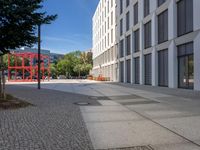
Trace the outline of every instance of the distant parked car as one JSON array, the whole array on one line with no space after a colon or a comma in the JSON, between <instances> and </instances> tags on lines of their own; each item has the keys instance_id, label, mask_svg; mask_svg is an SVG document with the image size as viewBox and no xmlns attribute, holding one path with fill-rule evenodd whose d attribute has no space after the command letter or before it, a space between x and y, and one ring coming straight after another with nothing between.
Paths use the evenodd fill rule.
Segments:
<instances>
[{"instance_id":1,"label":"distant parked car","mask_svg":"<svg viewBox=\"0 0 200 150\"><path fill-rule=\"evenodd\" d=\"M59 74L58 79L66 79L66 76L64 75L60 75Z\"/></svg>"}]
</instances>

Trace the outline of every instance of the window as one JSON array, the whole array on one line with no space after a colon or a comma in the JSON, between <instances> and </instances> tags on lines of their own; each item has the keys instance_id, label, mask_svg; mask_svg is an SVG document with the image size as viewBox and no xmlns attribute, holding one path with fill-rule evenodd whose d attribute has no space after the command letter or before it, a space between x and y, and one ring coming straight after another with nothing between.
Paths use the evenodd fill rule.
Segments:
<instances>
[{"instance_id":1,"label":"window","mask_svg":"<svg viewBox=\"0 0 200 150\"><path fill-rule=\"evenodd\" d=\"M144 0L144 16L145 18L148 14L149 16L150 11L149 7L150 9L150 5L149 0Z\"/></svg>"},{"instance_id":2,"label":"window","mask_svg":"<svg viewBox=\"0 0 200 150\"><path fill-rule=\"evenodd\" d=\"M131 53L131 36L129 34L126 38L126 55L130 55Z\"/></svg>"},{"instance_id":3,"label":"window","mask_svg":"<svg viewBox=\"0 0 200 150\"><path fill-rule=\"evenodd\" d=\"M108 33L107 37L108 47L110 45L109 41L110 37L109 33Z\"/></svg>"},{"instance_id":4,"label":"window","mask_svg":"<svg viewBox=\"0 0 200 150\"><path fill-rule=\"evenodd\" d=\"M121 40L120 43L120 58L124 57L124 40Z\"/></svg>"},{"instance_id":5,"label":"window","mask_svg":"<svg viewBox=\"0 0 200 150\"><path fill-rule=\"evenodd\" d=\"M126 7L128 7L130 3L130 0L126 0Z\"/></svg>"},{"instance_id":6,"label":"window","mask_svg":"<svg viewBox=\"0 0 200 150\"><path fill-rule=\"evenodd\" d=\"M160 6L167 0L158 0L158 6Z\"/></svg>"},{"instance_id":7,"label":"window","mask_svg":"<svg viewBox=\"0 0 200 150\"><path fill-rule=\"evenodd\" d=\"M109 18L108 16L107 23L107 27L109 30Z\"/></svg>"},{"instance_id":8,"label":"window","mask_svg":"<svg viewBox=\"0 0 200 150\"><path fill-rule=\"evenodd\" d=\"M111 43L113 43L113 29L111 29Z\"/></svg>"},{"instance_id":9,"label":"window","mask_svg":"<svg viewBox=\"0 0 200 150\"><path fill-rule=\"evenodd\" d=\"M147 23L144 25L144 45L145 49L151 47L151 21Z\"/></svg>"},{"instance_id":10,"label":"window","mask_svg":"<svg viewBox=\"0 0 200 150\"><path fill-rule=\"evenodd\" d=\"M190 43L189 43L178 46L178 84L179 88L182 88L193 89L194 85L194 66L193 49L193 42L192 42Z\"/></svg>"},{"instance_id":11,"label":"window","mask_svg":"<svg viewBox=\"0 0 200 150\"><path fill-rule=\"evenodd\" d=\"M123 82L124 82L124 62L120 62L120 81Z\"/></svg>"},{"instance_id":12,"label":"window","mask_svg":"<svg viewBox=\"0 0 200 150\"><path fill-rule=\"evenodd\" d=\"M135 70L134 68L135 72L135 84L139 84L140 82L140 61L139 63L140 59L139 57L138 57L134 59L135 63L134 64L135 68L134 66Z\"/></svg>"},{"instance_id":13,"label":"window","mask_svg":"<svg viewBox=\"0 0 200 150\"><path fill-rule=\"evenodd\" d=\"M106 32L106 22L105 20L104 30L105 28L105 34Z\"/></svg>"},{"instance_id":14,"label":"window","mask_svg":"<svg viewBox=\"0 0 200 150\"><path fill-rule=\"evenodd\" d=\"M134 6L134 24L135 26L138 22L138 1Z\"/></svg>"},{"instance_id":15,"label":"window","mask_svg":"<svg viewBox=\"0 0 200 150\"><path fill-rule=\"evenodd\" d=\"M167 88L168 84L168 49L164 50L162 50L158 52L158 85L161 86L166 86Z\"/></svg>"},{"instance_id":16,"label":"window","mask_svg":"<svg viewBox=\"0 0 200 150\"><path fill-rule=\"evenodd\" d=\"M111 12L111 25L113 25L113 12Z\"/></svg>"},{"instance_id":17,"label":"window","mask_svg":"<svg viewBox=\"0 0 200 150\"><path fill-rule=\"evenodd\" d=\"M122 14L123 10L123 0L120 0L120 14Z\"/></svg>"},{"instance_id":18,"label":"window","mask_svg":"<svg viewBox=\"0 0 200 150\"><path fill-rule=\"evenodd\" d=\"M145 69L145 85L151 85L152 81L152 66L151 61L152 63L151 58L151 54L149 54L147 55L144 56L145 65L144 63Z\"/></svg>"},{"instance_id":19,"label":"window","mask_svg":"<svg viewBox=\"0 0 200 150\"><path fill-rule=\"evenodd\" d=\"M107 12L109 13L109 0L107 3L107 10L108 8Z\"/></svg>"},{"instance_id":20,"label":"window","mask_svg":"<svg viewBox=\"0 0 200 150\"><path fill-rule=\"evenodd\" d=\"M177 4L177 28L178 34L177 32L178 36L180 36L186 34L192 31L193 31L193 0L180 0Z\"/></svg>"},{"instance_id":21,"label":"window","mask_svg":"<svg viewBox=\"0 0 200 150\"><path fill-rule=\"evenodd\" d=\"M168 40L168 10L165 11L159 15L158 16L158 42L159 44Z\"/></svg>"},{"instance_id":22,"label":"window","mask_svg":"<svg viewBox=\"0 0 200 150\"><path fill-rule=\"evenodd\" d=\"M126 31L128 31L130 26L130 15L128 11L126 14Z\"/></svg>"},{"instance_id":23,"label":"window","mask_svg":"<svg viewBox=\"0 0 200 150\"><path fill-rule=\"evenodd\" d=\"M135 31L134 34L134 52L138 52L140 48L139 44L140 46L139 33L139 29Z\"/></svg>"},{"instance_id":24,"label":"window","mask_svg":"<svg viewBox=\"0 0 200 150\"><path fill-rule=\"evenodd\" d=\"M111 7L113 7L113 0L111 0Z\"/></svg>"},{"instance_id":25,"label":"window","mask_svg":"<svg viewBox=\"0 0 200 150\"><path fill-rule=\"evenodd\" d=\"M126 73L127 79L127 83L131 83L131 60L129 59L130 60L126 60Z\"/></svg>"},{"instance_id":26,"label":"window","mask_svg":"<svg viewBox=\"0 0 200 150\"><path fill-rule=\"evenodd\" d=\"M120 36L122 36L123 32L123 19L121 19L120 22Z\"/></svg>"}]
</instances>

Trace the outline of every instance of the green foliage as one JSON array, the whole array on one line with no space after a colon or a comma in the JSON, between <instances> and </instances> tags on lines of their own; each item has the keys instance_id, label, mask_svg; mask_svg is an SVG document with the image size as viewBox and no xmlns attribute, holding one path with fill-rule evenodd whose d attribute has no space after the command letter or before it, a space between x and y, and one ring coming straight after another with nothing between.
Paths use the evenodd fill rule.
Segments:
<instances>
[{"instance_id":1,"label":"green foliage","mask_svg":"<svg viewBox=\"0 0 200 150\"><path fill-rule=\"evenodd\" d=\"M0 0L0 55L3 55L9 52L9 49L14 49L20 47L26 46L30 47L31 46L37 42L36 31L38 25L45 24L50 24L51 22L52 21L56 19L57 15L46 15L46 12L42 12L42 4L43 0Z\"/></svg>"},{"instance_id":2,"label":"green foliage","mask_svg":"<svg viewBox=\"0 0 200 150\"><path fill-rule=\"evenodd\" d=\"M89 74L89 72L92 68L92 56L91 54L79 51L74 51L76 52L72 52L65 55L63 59L59 60L56 66L57 71L57 75L67 75L68 77L71 76L83 76Z\"/></svg>"}]
</instances>

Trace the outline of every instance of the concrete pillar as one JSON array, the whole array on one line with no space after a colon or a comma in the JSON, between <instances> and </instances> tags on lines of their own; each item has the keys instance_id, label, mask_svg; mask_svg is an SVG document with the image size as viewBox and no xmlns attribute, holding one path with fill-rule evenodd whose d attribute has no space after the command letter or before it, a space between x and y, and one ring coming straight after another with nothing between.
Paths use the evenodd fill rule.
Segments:
<instances>
[{"instance_id":1,"label":"concrete pillar","mask_svg":"<svg viewBox=\"0 0 200 150\"><path fill-rule=\"evenodd\" d=\"M175 41L172 41L169 47L168 54L168 68L169 72L168 73L169 87L172 88L177 88L178 86L178 65L177 52L177 48L174 42Z\"/></svg>"},{"instance_id":2,"label":"concrete pillar","mask_svg":"<svg viewBox=\"0 0 200 150\"><path fill-rule=\"evenodd\" d=\"M200 32L199 32L197 37L195 38L194 43L194 90L196 90L200 91Z\"/></svg>"},{"instance_id":3,"label":"concrete pillar","mask_svg":"<svg viewBox=\"0 0 200 150\"><path fill-rule=\"evenodd\" d=\"M153 48L152 55L152 86L157 86L158 84L158 65L157 56L157 52L155 48L155 46L157 43L157 17L155 13L155 11L152 17L152 44Z\"/></svg>"},{"instance_id":4,"label":"concrete pillar","mask_svg":"<svg viewBox=\"0 0 200 150\"><path fill-rule=\"evenodd\" d=\"M143 51L144 45L143 47L144 43L143 45L144 41L143 38L144 36L143 25L141 22L140 27L140 84L144 84L144 58Z\"/></svg>"},{"instance_id":5,"label":"concrete pillar","mask_svg":"<svg viewBox=\"0 0 200 150\"><path fill-rule=\"evenodd\" d=\"M152 53L152 86L157 86L158 84L158 56L156 55L158 55L156 50L154 46Z\"/></svg>"}]
</instances>

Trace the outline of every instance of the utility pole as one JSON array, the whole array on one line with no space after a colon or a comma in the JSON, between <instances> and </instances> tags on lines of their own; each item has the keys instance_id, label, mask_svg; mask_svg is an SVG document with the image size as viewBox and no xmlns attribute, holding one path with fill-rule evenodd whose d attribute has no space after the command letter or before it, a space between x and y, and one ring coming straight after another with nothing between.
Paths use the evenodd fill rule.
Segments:
<instances>
[{"instance_id":1,"label":"utility pole","mask_svg":"<svg viewBox=\"0 0 200 150\"><path fill-rule=\"evenodd\" d=\"M38 89L41 89L41 85L40 84L41 80L40 73L41 69L40 71L41 65L41 24L39 24L38 27Z\"/></svg>"}]
</instances>

